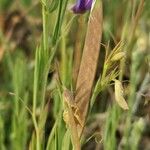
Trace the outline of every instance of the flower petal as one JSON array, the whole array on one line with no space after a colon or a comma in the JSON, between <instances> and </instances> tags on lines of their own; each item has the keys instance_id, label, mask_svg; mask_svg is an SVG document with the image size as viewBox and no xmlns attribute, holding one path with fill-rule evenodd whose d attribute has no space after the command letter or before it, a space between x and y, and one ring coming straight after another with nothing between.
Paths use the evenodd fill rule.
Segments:
<instances>
[{"instance_id":1,"label":"flower petal","mask_svg":"<svg viewBox=\"0 0 150 150\"><path fill-rule=\"evenodd\" d=\"M77 0L76 4L72 7L73 12L79 14L81 14L87 11L88 10L90 10L92 5L93 0Z\"/></svg>"}]
</instances>

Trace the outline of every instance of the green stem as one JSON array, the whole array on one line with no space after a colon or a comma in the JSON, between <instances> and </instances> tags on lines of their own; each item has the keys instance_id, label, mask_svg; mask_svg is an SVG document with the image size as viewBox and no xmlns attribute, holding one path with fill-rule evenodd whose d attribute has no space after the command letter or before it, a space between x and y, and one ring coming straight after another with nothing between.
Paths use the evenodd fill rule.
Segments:
<instances>
[{"instance_id":1,"label":"green stem","mask_svg":"<svg viewBox=\"0 0 150 150\"><path fill-rule=\"evenodd\" d=\"M46 9L44 5L42 5L42 11L43 25L43 43L44 53L43 57L46 58L48 58L48 32L47 23L48 25L47 18L47 13Z\"/></svg>"}]
</instances>

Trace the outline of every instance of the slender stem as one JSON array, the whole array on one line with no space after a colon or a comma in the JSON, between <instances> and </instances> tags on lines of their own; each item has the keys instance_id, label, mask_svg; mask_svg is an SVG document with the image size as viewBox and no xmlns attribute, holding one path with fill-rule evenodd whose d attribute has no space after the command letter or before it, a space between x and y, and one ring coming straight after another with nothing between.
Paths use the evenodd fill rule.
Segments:
<instances>
[{"instance_id":1,"label":"slender stem","mask_svg":"<svg viewBox=\"0 0 150 150\"><path fill-rule=\"evenodd\" d=\"M39 137L39 132L37 123L36 119L34 115L32 115L32 117L35 129L36 137L36 150L40 150L40 145L39 140L40 142Z\"/></svg>"},{"instance_id":2,"label":"slender stem","mask_svg":"<svg viewBox=\"0 0 150 150\"><path fill-rule=\"evenodd\" d=\"M47 14L46 9L44 5L42 5L42 11L43 25L43 41L44 55L44 56L42 57L47 58L48 54L48 36L47 23Z\"/></svg>"},{"instance_id":3,"label":"slender stem","mask_svg":"<svg viewBox=\"0 0 150 150\"><path fill-rule=\"evenodd\" d=\"M65 39L65 37L63 37L61 41L61 48L62 48L61 52L62 58L62 80L64 85L66 85L66 78L67 74L65 73L67 73L66 70L67 72L66 68L67 70L66 65L67 60L66 57L66 47L65 42L66 44Z\"/></svg>"}]
</instances>

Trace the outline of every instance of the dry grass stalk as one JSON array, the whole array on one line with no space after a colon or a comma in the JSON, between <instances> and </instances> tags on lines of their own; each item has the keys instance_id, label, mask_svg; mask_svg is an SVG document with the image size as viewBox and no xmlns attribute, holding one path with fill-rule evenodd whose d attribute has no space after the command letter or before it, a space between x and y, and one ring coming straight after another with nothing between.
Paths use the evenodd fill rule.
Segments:
<instances>
[{"instance_id":1,"label":"dry grass stalk","mask_svg":"<svg viewBox=\"0 0 150 150\"><path fill-rule=\"evenodd\" d=\"M100 51L100 45L102 34L102 23L103 19L102 10L102 3L97 2L97 3L92 10L90 16L88 24L86 37L85 39L85 43L84 47L83 52L81 63L79 71L79 74L77 79L76 90L78 90L78 92L76 96L75 97L75 101L77 104L82 114L81 115L82 120L83 124L85 123L89 102L94 81L98 60L99 55ZM78 132L81 135L83 128L79 127L81 128L78 128Z\"/></svg>"},{"instance_id":2,"label":"dry grass stalk","mask_svg":"<svg viewBox=\"0 0 150 150\"><path fill-rule=\"evenodd\" d=\"M141 0L138 6L137 11L133 20L133 24L131 30L132 28L132 31L130 35L130 40L128 41L131 41L135 33L136 28L138 24L138 22L143 11L144 7L145 0Z\"/></svg>"}]
</instances>

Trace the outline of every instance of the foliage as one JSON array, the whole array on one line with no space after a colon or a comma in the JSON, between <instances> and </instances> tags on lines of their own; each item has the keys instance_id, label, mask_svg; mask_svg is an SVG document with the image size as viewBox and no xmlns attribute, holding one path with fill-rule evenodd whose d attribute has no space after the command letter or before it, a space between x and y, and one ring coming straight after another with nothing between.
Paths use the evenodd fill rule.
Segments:
<instances>
[{"instance_id":1,"label":"foliage","mask_svg":"<svg viewBox=\"0 0 150 150\"><path fill-rule=\"evenodd\" d=\"M34 150L67 150L74 149L78 150L82 148L87 150L96 149L114 150L119 149L128 150L149 149L149 145L144 143L145 139L150 141L150 135L149 131L150 123L150 89L150 69L149 54L150 42L149 38L150 28L150 15L149 11L150 1L146 0L121 1L117 0L94 1L91 10L81 14L75 14L69 9L69 5L76 2L72 0L42 0L38 1L28 0L14 1L4 0L0 0L0 103L0 150L23 150L27 149ZM84 98L84 106L81 105Z\"/></svg>"}]
</instances>

